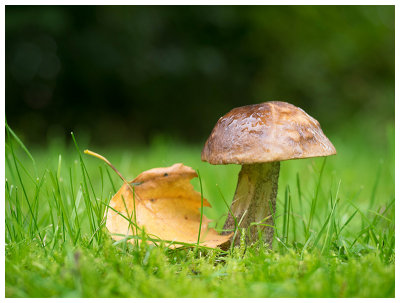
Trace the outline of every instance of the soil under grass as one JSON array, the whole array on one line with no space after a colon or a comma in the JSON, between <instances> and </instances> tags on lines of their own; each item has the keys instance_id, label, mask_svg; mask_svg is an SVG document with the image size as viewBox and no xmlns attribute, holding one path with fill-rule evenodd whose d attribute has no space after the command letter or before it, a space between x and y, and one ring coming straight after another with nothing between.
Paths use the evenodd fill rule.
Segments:
<instances>
[{"instance_id":1,"label":"soil under grass","mask_svg":"<svg viewBox=\"0 0 400 303\"><path fill-rule=\"evenodd\" d=\"M104 212L111 197L122 184L118 176L103 163L80 153L72 142L51 141L46 148L31 147L29 152L9 130L6 145L6 232L6 297L394 297L394 242L394 126L387 126L387 137L369 130L360 123L350 133L342 131L329 136L339 152L335 157L283 162L279 182L274 242L271 250L261 243L246 246L242 236L241 246L227 252L192 247L170 250L165 242L158 246L143 244L138 246L124 242L113 242L104 225ZM239 166L214 166L200 162L201 146L190 146L171 140L158 138L148 146L119 147L95 149L77 135L79 149L89 148L106 155L127 179L132 179L143 170L181 162L201 171L204 196L212 203L212 208L205 209L205 214L214 220L217 229L222 227L227 211L224 201L231 201L235 188ZM194 188L200 189L199 180L193 180Z\"/></svg>"}]
</instances>

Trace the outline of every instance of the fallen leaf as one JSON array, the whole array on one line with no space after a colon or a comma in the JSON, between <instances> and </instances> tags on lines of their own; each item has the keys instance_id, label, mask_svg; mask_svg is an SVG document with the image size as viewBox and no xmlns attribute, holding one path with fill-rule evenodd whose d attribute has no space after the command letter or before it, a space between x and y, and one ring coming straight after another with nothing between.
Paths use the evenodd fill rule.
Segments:
<instances>
[{"instance_id":1,"label":"fallen leaf","mask_svg":"<svg viewBox=\"0 0 400 303\"><path fill-rule=\"evenodd\" d=\"M168 167L151 169L142 173L132 181L124 184L111 200L107 215L106 225L114 240L119 240L125 237L114 234L131 235L136 234L136 228L120 215L122 214L132 220L140 229L144 228L145 232L151 237L167 241L183 242L197 244L200 222L201 194L195 191L190 181L193 177L197 177L197 173L191 168L179 163ZM200 245L214 248L228 241L233 234L223 235L218 234L216 230L208 227L210 220L203 215L202 220L200 238ZM203 197L203 208L211 206L207 200ZM172 249L183 245L172 244Z\"/></svg>"}]
</instances>

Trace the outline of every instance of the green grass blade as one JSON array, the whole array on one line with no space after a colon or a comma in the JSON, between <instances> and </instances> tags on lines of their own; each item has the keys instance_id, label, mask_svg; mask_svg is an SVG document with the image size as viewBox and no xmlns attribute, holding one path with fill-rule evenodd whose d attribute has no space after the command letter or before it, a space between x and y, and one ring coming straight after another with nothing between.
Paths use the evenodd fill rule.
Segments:
<instances>
[{"instance_id":1,"label":"green grass blade","mask_svg":"<svg viewBox=\"0 0 400 303\"><path fill-rule=\"evenodd\" d=\"M14 164L17 176L21 186L31 215L33 220L35 229L39 237L41 245L44 249L43 238L41 234L37 223L37 219L35 215L31 206L31 203L29 202L29 198L26 191L24 183L22 180L18 167L17 161L16 160L16 156L13 147L12 140L10 140L11 134L10 136L11 130L8 126L7 129L7 133L9 140L10 148L13 160L14 160Z\"/></svg>"},{"instance_id":2,"label":"green grass blade","mask_svg":"<svg viewBox=\"0 0 400 303\"><path fill-rule=\"evenodd\" d=\"M322 177L326 162L326 158L327 160L326 156L323 161L316 187L314 196L313 198L309 216L309 218L306 230L305 238L306 238L307 240L310 235L310 230L315 214L316 207L317 203L318 196L321 184Z\"/></svg>"},{"instance_id":3,"label":"green grass blade","mask_svg":"<svg viewBox=\"0 0 400 303\"><path fill-rule=\"evenodd\" d=\"M228 210L229 213L232 217L234 219L235 225L234 231L236 231L238 227L238 222L236 216L235 217L231 209L231 208L228 204L219 186L217 184L216 186L217 188L221 197L223 202L224 202L225 205Z\"/></svg>"},{"instance_id":4,"label":"green grass blade","mask_svg":"<svg viewBox=\"0 0 400 303\"><path fill-rule=\"evenodd\" d=\"M5 124L8 134L9 134L8 139L10 140L12 135L14 139L27 155L30 159L32 162L36 173L36 163L33 157L29 151L23 143L19 138L14 132L8 124L6 120Z\"/></svg>"},{"instance_id":5,"label":"green grass blade","mask_svg":"<svg viewBox=\"0 0 400 303\"><path fill-rule=\"evenodd\" d=\"M200 188L201 200L200 217L199 227L197 243L197 247L199 247L200 238L201 234L202 223L203 215L203 190L201 176L199 170L197 170L198 179L199 179Z\"/></svg>"}]
</instances>

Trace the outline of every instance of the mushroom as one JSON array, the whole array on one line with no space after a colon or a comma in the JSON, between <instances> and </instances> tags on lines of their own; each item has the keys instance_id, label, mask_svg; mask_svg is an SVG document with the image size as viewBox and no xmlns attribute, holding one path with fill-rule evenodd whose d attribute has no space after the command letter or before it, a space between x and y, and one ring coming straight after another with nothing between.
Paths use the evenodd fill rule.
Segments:
<instances>
[{"instance_id":1,"label":"mushroom","mask_svg":"<svg viewBox=\"0 0 400 303\"><path fill-rule=\"evenodd\" d=\"M335 148L323 132L318 121L313 118L301 109L289 103L278 101L272 101L259 104L249 105L235 108L219 119L206 142L202 151L201 159L212 164L240 164L242 167L238 177L238 181L230 212L224 226L224 230L232 230L236 227L235 221L240 223L240 228L249 228L247 243L252 243L258 240L260 234L263 241L271 247L274 230L274 217L280 165L280 161L292 159L296 159L327 156L336 154ZM236 236L234 245L238 245L240 237Z\"/></svg>"}]
</instances>

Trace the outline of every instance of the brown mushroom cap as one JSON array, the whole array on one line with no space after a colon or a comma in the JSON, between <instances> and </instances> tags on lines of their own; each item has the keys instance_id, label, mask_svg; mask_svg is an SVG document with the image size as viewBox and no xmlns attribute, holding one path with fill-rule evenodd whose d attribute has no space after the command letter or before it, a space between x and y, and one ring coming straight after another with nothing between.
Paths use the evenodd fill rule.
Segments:
<instances>
[{"instance_id":1,"label":"brown mushroom cap","mask_svg":"<svg viewBox=\"0 0 400 303\"><path fill-rule=\"evenodd\" d=\"M200 158L212 164L245 164L269 162L324 156L336 154L335 148L323 132L318 121L311 117L301 109L289 103L276 101L262 103L235 108L219 119L212 132L205 144Z\"/></svg>"}]
</instances>

